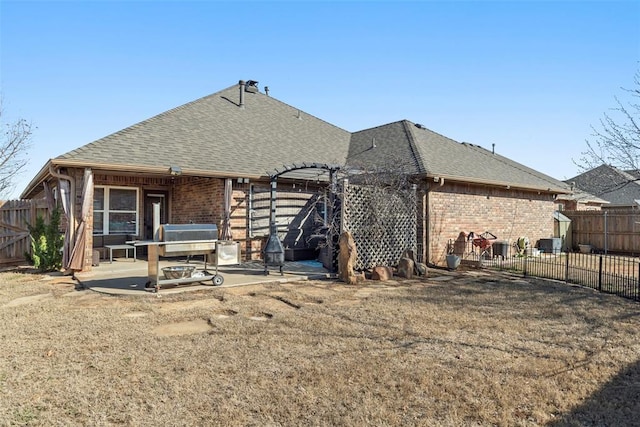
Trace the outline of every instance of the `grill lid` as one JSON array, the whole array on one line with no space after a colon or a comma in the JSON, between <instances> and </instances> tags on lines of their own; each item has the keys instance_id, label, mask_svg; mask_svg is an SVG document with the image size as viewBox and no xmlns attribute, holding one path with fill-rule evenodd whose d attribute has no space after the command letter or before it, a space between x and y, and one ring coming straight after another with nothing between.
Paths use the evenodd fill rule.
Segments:
<instances>
[{"instance_id":1,"label":"grill lid","mask_svg":"<svg viewBox=\"0 0 640 427\"><path fill-rule=\"evenodd\" d=\"M178 241L203 240L214 240L218 239L218 230L216 224L166 224L161 227L160 239L167 242Z\"/></svg>"}]
</instances>

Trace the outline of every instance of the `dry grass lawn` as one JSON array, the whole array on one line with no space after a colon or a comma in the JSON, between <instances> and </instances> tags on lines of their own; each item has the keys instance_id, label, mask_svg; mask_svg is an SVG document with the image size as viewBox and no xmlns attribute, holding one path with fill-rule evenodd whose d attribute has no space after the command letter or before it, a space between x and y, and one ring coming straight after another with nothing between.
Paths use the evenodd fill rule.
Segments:
<instances>
[{"instance_id":1,"label":"dry grass lawn","mask_svg":"<svg viewBox=\"0 0 640 427\"><path fill-rule=\"evenodd\" d=\"M451 273L435 272L426 280L369 282L359 287L324 281L223 288L161 296L119 297L75 290L73 280L26 274L0 273L0 425L251 426L327 425L428 426L637 425L640 412L640 304L580 288L478 270Z\"/></svg>"}]
</instances>

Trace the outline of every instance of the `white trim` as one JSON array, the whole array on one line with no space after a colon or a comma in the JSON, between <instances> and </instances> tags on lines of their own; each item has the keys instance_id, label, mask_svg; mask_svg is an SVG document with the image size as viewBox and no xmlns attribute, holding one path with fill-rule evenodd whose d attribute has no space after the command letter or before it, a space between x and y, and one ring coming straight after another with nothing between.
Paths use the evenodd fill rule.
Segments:
<instances>
[{"instance_id":1,"label":"white trim","mask_svg":"<svg viewBox=\"0 0 640 427\"><path fill-rule=\"evenodd\" d=\"M95 224L94 225L94 235L109 235L109 214L112 210L109 210L109 204L110 194L111 190L120 190L135 191L135 200L136 202L135 211L129 210L113 210L115 213L135 213L135 232L130 234L139 235L140 223L140 189L137 187L115 186L101 185L94 185L94 202L95 200L95 189L103 189L104 191L103 209L99 210L94 209L94 213L99 212L103 213L103 225L101 233L96 233Z\"/></svg>"}]
</instances>

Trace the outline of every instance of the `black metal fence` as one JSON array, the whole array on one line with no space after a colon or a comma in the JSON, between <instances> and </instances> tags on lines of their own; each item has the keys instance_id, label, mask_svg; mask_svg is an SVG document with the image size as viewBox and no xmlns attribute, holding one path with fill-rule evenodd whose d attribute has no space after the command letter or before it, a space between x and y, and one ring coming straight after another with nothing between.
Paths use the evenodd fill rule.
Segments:
<instances>
[{"instance_id":1,"label":"black metal fence","mask_svg":"<svg viewBox=\"0 0 640 427\"><path fill-rule=\"evenodd\" d=\"M558 280L587 287L640 302L640 258L634 257L594 253L564 252L547 253L532 249L522 250L514 245L503 247L494 245L490 248L484 249L469 245L469 251L461 256L467 262L475 262L484 267L521 274L527 276Z\"/></svg>"}]
</instances>

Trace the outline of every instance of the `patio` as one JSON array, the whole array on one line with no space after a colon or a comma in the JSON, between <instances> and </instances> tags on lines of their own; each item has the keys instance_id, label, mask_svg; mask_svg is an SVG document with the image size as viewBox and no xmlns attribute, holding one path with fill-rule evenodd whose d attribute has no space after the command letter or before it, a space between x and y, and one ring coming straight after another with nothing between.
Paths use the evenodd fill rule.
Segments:
<instances>
[{"instance_id":1,"label":"patio","mask_svg":"<svg viewBox=\"0 0 640 427\"><path fill-rule=\"evenodd\" d=\"M122 257L113 259L112 263L102 260L99 266L94 266L91 271L75 273L75 277L82 287L98 292L116 295L141 295L153 293L154 288L145 288L145 284L148 280L148 262L142 258L135 259ZM273 282L287 282L331 278L335 276L330 273L317 261L286 261L281 276L277 269L270 268L268 276L264 274L264 263L260 261L249 261L238 265L218 267L218 273L224 277L224 283L219 287L230 287ZM210 280L204 283L195 282L191 284L181 285L163 285L158 294L163 294L208 289L214 287ZM195 265L197 271L205 268L203 257L190 258L181 257L160 259L159 268L181 265ZM215 271L215 265L207 264L207 271Z\"/></svg>"}]
</instances>

